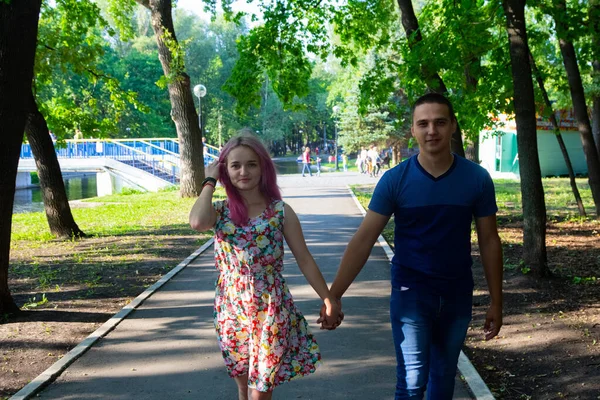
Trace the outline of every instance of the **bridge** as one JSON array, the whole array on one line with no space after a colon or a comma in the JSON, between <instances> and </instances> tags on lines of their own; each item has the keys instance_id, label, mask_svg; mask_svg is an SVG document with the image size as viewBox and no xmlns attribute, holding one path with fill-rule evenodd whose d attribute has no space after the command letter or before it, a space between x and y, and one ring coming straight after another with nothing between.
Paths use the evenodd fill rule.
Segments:
<instances>
[{"instance_id":1,"label":"bridge","mask_svg":"<svg viewBox=\"0 0 600 400\"><path fill-rule=\"evenodd\" d=\"M97 176L98 196L111 194L116 180L122 185L149 191L156 191L164 187L173 185L178 183L180 178L180 167L179 144L178 139L168 138L142 138L138 139L83 139L67 140L61 143L55 143L55 149L62 172L95 172ZM31 146L25 142L21 149L17 180L17 188L31 187L31 177L30 172L35 172L36 168ZM204 161L205 165L218 158L219 148L204 143Z\"/></svg>"}]
</instances>

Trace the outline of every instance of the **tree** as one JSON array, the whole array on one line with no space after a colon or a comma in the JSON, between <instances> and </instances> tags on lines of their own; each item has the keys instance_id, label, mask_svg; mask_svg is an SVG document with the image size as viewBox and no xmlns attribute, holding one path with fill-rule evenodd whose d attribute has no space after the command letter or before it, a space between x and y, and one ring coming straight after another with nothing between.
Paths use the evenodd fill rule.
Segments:
<instances>
[{"instance_id":1,"label":"tree","mask_svg":"<svg viewBox=\"0 0 600 400\"><path fill-rule=\"evenodd\" d=\"M592 54L593 58L592 62L593 70L592 74L594 89L592 97L593 103L592 115L593 125L593 134L599 157L600 157L600 0L589 0L588 18L590 26L590 33L592 37Z\"/></svg>"},{"instance_id":2,"label":"tree","mask_svg":"<svg viewBox=\"0 0 600 400\"><path fill-rule=\"evenodd\" d=\"M41 6L41 0L1 0L0 5L0 94L0 128L2 132L0 136L0 202L0 314L8 314L20 311L11 296L8 286L8 275L13 204L19 157L28 106L28 96L31 92L39 15Z\"/></svg>"},{"instance_id":3,"label":"tree","mask_svg":"<svg viewBox=\"0 0 600 400\"><path fill-rule=\"evenodd\" d=\"M201 191L201 184L204 177L204 166L201 131L198 122L198 116L194 104L189 75L185 71L184 52L177 39L174 28L172 13L172 0L135 0L135 2L150 11L150 21L158 48L158 54L165 78L160 82L167 87L171 104L171 117L175 125L180 147L180 195L186 197L194 197L199 195ZM134 8L133 0L110 0L109 9L121 30L125 32L124 38L131 35L130 16Z\"/></svg>"},{"instance_id":4,"label":"tree","mask_svg":"<svg viewBox=\"0 0 600 400\"><path fill-rule=\"evenodd\" d=\"M185 43L186 63L186 69L192 80L192 84L203 84L207 89L207 95L202 99L203 117L206 128L203 133L208 142L217 146L223 144L245 126L251 126L262 131L259 126L263 126L256 121L259 115L254 110L239 116L235 112L235 100L230 94L223 90L223 86L230 75L236 62L239 58L236 41L242 34L248 30L242 20L239 26L230 21L226 21L223 15L217 15L215 19L209 22L204 21L194 14L187 13L183 10L175 10L175 28L181 42Z\"/></svg>"},{"instance_id":5,"label":"tree","mask_svg":"<svg viewBox=\"0 0 600 400\"><path fill-rule=\"evenodd\" d=\"M389 143L404 142L403 137L406 132L401 132L401 127L408 118L398 118L398 113L403 107L390 102L379 104L375 101L366 101L376 97L379 88L370 85L377 85L386 79L370 79L370 75L375 74L392 76L393 72L381 67L378 56L372 52L359 58L356 67L349 66L345 69L337 72L335 82L331 85L328 102L333 105L342 105L339 113L338 128L339 143L348 152L360 151L364 147L374 144L386 145ZM385 96L389 99L389 85ZM380 68L376 68L379 64Z\"/></svg>"},{"instance_id":6,"label":"tree","mask_svg":"<svg viewBox=\"0 0 600 400\"><path fill-rule=\"evenodd\" d=\"M600 218L600 162L599 155L594 140L590 123L581 76L577 62L577 57L570 32L568 21L568 14L565 0L554 0L551 12L555 22L556 30L565 68L567 74L574 111L578 122L578 126L588 169L588 180L594 201L597 217Z\"/></svg>"},{"instance_id":7,"label":"tree","mask_svg":"<svg viewBox=\"0 0 600 400\"><path fill-rule=\"evenodd\" d=\"M413 50L423 39L418 20L415 14L412 4L412 0L397 0L402 14L401 20L405 31L409 46ZM422 63L421 65L422 77L426 82L430 90L444 95L448 95L448 90L442 79L437 71L431 69L429 65ZM452 151L460 156L465 157L462 138L462 133L460 128L457 123L457 129L453 136L452 147Z\"/></svg>"},{"instance_id":8,"label":"tree","mask_svg":"<svg viewBox=\"0 0 600 400\"><path fill-rule=\"evenodd\" d=\"M110 105L102 102L98 92L91 91L93 101L83 101L77 105L70 102L86 90L68 90L69 85L81 79L67 79L68 84L57 90L56 82L69 75L72 68L84 71L103 53L102 45L104 41L99 34L94 37L94 29L97 24L103 22L99 8L91 2L83 1L60 0L51 6L44 5L38 29L40 47L36 54L36 74L34 85L41 100L45 101L44 108L56 125L55 132L63 139L67 130L72 131L74 127L98 128L103 125L94 121L101 120L103 112L96 107L89 114L93 118L86 118L84 113L92 105L103 105L102 109L118 110L119 92L111 96ZM71 238L86 236L75 221L70 208L60 167L51 137L46 119L39 109L33 91L28 99L28 111L25 128L28 140L31 146L39 176L47 220L52 234L58 237ZM104 112L113 121L118 119L118 113ZM99 74L92 70L94 81L98 80ZM66 23L70 24L70 30L61 29ZM66 112L58 104L69 105ZM93 129L97 134L101 129Z\"/></svg>"},{"instance_id":9,"label":"tree","mask_svg":"<svg viewBox=\"0 0 600 400\"><path fill-rule=\"evenodd\" d=\"M76 238L85 236L84 232L79 228L73 217L68 200L60 167L51 137L44 117L39 111L33 95L30 93L25 130L34 156L39 178L47 220L52 234L58 237L69 238Z\"/></svg>"},{"instance_id":10,"label":"tree","mask_svg":"<svg viewBox=\"0 0 600 400\"><path fill-rule=\"evenodd\" d=\"M519 160L523 209L523 254L525 262L536 276L541 277L549 276L550 272L547 263L547 256L545 239L546 235L546 214L537 143L537 131L535 111L535 102L529 54L525 17L525 0L503 0L503 6L506 18L506 29L508 36L512 69L514 96L513 100L517 127L517 141L519 153Z\"/></svg>"}]
</instances>

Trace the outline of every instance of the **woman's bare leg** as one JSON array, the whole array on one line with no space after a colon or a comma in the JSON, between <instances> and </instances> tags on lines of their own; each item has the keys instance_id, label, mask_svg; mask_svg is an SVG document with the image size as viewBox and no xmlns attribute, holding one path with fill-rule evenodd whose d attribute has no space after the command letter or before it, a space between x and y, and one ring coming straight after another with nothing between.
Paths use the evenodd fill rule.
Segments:
<instances>
[{"instance_id":1,"label":"woman's bare leg","mask_svg":"<svg viewBox=\"0 0 600 400\"><path fill-rule=\"evenodd\" d=\"M238 396L239 400L248 400L248 391L249 393L248 384L248 375L244 375L242 376L234 377L234 379L238 387Z\"/></svg>"},{"instance_id":2,"label":"woman's bare leg","mask_svg":"<svg viewBox=\"0 0 600 400\"><path fill-rule=\"evenodd\" d=\"M272 398L272 391L270 392L261 392L257 390L253 389L248 389L249 393L249 400L271 400Z\"/></svg>"}]
</instances>

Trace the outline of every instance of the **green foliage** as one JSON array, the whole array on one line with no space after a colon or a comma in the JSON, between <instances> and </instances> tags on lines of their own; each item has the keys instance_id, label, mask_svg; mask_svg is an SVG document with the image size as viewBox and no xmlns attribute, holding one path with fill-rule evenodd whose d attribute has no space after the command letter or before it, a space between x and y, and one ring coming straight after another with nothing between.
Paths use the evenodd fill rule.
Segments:
<instances>
[{"instance_id":1,"label":"green foliage","mask_svg":"<svg viewBox=\"0 0 600 400\"><path fill-rule=\"evenodd\" d=\"M237 99L237 111L242 114L252 106L258 106L260 102L260 89L264 81L263 70L265 70L271 81L272 87L283 103L285 108L291 106L295 96L303 97L308 94L308 81L312 72L312 67L305 55L303 43L293 36L278 37L273 34L278 32L279 27L267 25L255 28L246 37L242 37L237 44L240 57L233 70L230 78L223 88Z\"/></svg>"},{"instance_id":2,"label":"green foliage","mask_svg":"<svg viewBox=\"0 0 600 400\"><path fill-rule=\"evenodd\" d=\"M156 84L162 75L162 69L159 61L155 43L147 47L145 36L134 39L131 46L120 55L114 52L107 54L107 63L112 67L111 72L121 83L123 90L137 92L138 104L128 104L117 124L117 133L119 137L176 137L175 127L170 117L170 111L171 107L168 94L165 90L160 89Z\"/></svg>"},{"instance_id":3,"label":"green foliage","mask_svg":"<svg viewBox=\"0 0 600 400\"><path fill-rule=\"evenodd\" d=\"M31 297L28 302L24 304L21 308L24 310L27 310L39 307L48 303L48 298L47 300L46 294L42 294L42 298L38 301L36 296L35 295L32 299Z\"/></svg>"},{"instance_id":4,"label":"green foliage","mask_svg":"<svg viewBox=\"0 0 600 400\"><path fill-rule=\"evenodd\" d=\"M140 190L134 189L127 187L126 187L122 189L120 194L124 196L130 195L134 195L144 193L144 192Z\"/></svg>"},{"instance_id":5,"label":"green foliage","mask_svg":"<svg viewBox=\"0 0 600 400\"><path fill-rule=\"evenodd\" d=\"M164 89L171 83L178 79L183 79L183 75L185 71L185 56L184 49L185 43L180 43L173 35L170 31L164 29L161 39L165 44L171 56L168 74L161 77L157 83L160 88Z\"/></svg>"},{"instance_id":6,"label":"green foliage","mask_svg":"<svg viewBox=\"0 0 600 400\"><path fill-rule=\"evenodd\" d=\"M285 2L259 2L264 23L251 29L249 33L239 40L238 47L240 58L224 88L238 100L237 111L242 113L259 104L259 93L263 80L263 71L268 77L273 89L282 102L285 108L292 108L294 99L308 95L308 82L312 73L312 66L308 59L309 53L325 56L329 47L326 22L330 15L329 8L313 1L295 1Z\"/></svg>"},{"instance_id":7,"label":"green foliage","mask_svg":"<svg viewBox=\"0 0 600 400\"><path fill-rule=\"evenodd\" d=\"M575 276L572 278L572 282L575 284L596 284L598 279L594 276L588 277L583 277Z\"/></svg>"},{"instance_id":8,"label":"green foliage","mask_svg":"<svg viewBox=\"0 0 600 400\"><path fill-rule=\"evenodd\" d=\"M79 129L87 136L101 137L111 135L128 104L138 105L135 92L124 91L117 80L108 73L110 66L104 63L106 54L112 51L103 36L114 33L102 17L99 7L89 0L58 0L51 6L44 3L39 23L38 48L36 55L36 72L34 86L39 109L45 117L51 130L61 139L72 135L75 129Z\"/></svg>"},{"instance_id":9,"label":"green foliage","mask_svg":"<svg viewBox=\"0 0 600 400\"><path fill-rule=\"evenodd\" d=\"M392 142L404 143L406 131L402 129L402 124L398 122L404 120L403 110L407 109L401 99L394 97L395 93L390 94L390 86L385 90L379 91L386 97L386 101L370 102L368 94L376 90L371 85L375 82L382 82L382 80L373 80L369 77L373 70L373 65L379 61L375 55L371 54L358 60L357 67L353 68L349 67L337 74L337 79L330 88L329 103L334 104L339 103L343 104L341 112L336 117L338 121L338 131L339 143L348 152L354 152L365 146L372 144L378 144L383 147ZM371 99L378 96L372 94Z\"/></svg>"},{"instance_id":10,"label":"green foliage","mask_svg":"<svg viewBox=\"0 0 600 400\"><path fill-rule=\"evenodd\" d=\"M121 35L121 39L125 41L132 39L135 35L132 23L132 17L136 8L136 3L132 0L105 0L107 12L111 17L115 26L119 31Z\"/></svg>"}]
</instances>

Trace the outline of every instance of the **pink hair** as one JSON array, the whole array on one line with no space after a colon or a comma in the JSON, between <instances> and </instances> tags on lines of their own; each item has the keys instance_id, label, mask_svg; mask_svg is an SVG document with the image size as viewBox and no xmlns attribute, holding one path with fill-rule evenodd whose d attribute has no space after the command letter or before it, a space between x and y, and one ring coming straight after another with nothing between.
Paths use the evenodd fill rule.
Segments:
<instances>
[{"instance_id":1,"label":"pink hair","mask_svg":"<svg viewBox=\"0 0 600 400\"><path fill-rule=\"evenodd\" d=\"M259 159L262 175L259 184L260 191L266 199L269 205L273 201L282 199L277 182L276 171L275 166L268 152L265 147L257 137L248 133L249 130L244 129L236 136L230 139L222 149L219 158L219 179L226 191L232 221L237 225L244 225L248 220L248 212L247 207L242 197L231 181L227 171L227 158L231 150L240 146L246 146L255 152Z\"/></svg>"}]
</instances>

